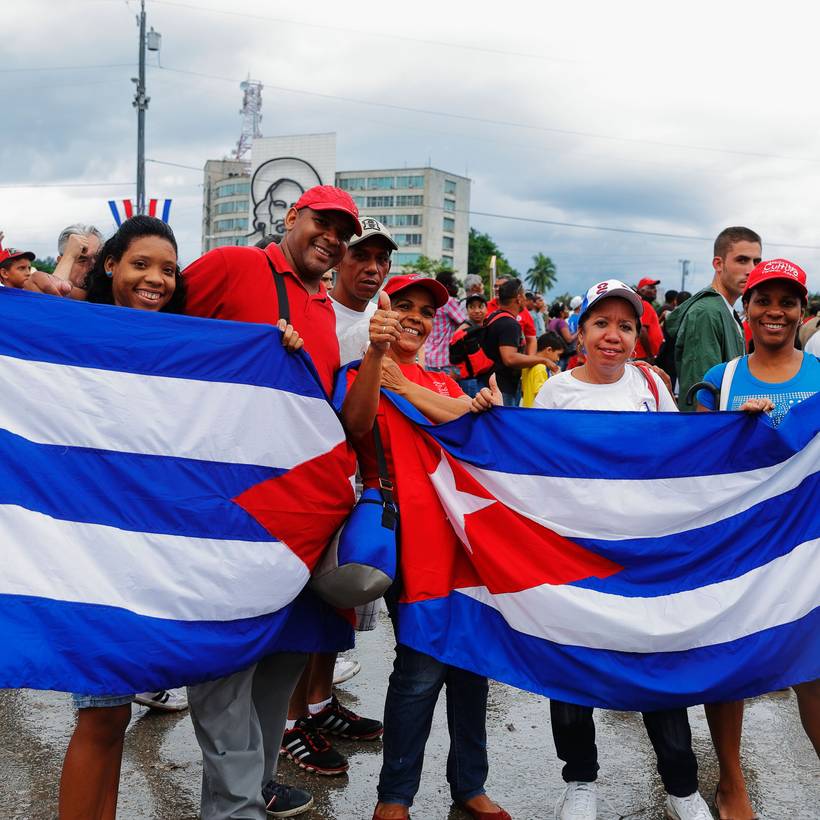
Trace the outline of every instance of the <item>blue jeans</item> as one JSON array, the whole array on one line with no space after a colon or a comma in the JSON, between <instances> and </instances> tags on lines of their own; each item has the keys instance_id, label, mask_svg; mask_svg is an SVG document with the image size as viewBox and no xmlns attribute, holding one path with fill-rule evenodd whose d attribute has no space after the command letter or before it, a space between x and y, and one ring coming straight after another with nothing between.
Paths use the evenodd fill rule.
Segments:
<instances>
[{"instance_id":1,"label":"blue jeans","mask_svg":"<svg viewBox=\"0 0 820 820\"><path fill-rule=\"evenodd\" d=\"M462 379L457 382L466 395L470 396L471 398L476 396L481 389L488 386L488 380L486 376L480 376L476 377Z\"/></svg>"},{"instance_id":2,"label":"blue jeans","mask_svg":"<svg viewBox=\"0 0 820 820\"><path fill-rule=\"evenodd\" d=\"M411 806L420 784L425 746L430 732L434 711L442 686L446 686L447 718L450 742L446 773L453 801L464 802L483 793L488 770L486 739L486 710L488 691L487 678L440 662L429 656L402 645L397 645L393 671L390 676L384 713L383 761L378 788L378 801Z\"/></svg>"}]
</instances>

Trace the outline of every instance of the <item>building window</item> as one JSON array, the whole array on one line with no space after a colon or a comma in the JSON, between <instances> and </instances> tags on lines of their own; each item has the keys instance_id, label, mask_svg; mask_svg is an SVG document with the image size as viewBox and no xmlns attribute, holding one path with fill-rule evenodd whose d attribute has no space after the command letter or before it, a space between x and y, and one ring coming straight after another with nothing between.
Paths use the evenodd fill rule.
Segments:
<instances>
[{"instance_id":1,"label":"building window","mask_svg":"<svg viewBox=\"0 0 820 820\"><path fill-rule=\"evenodd\" d=\"M397 252L392 255L392 259L397 266L411 266L415 264L420 257L420 253L405 253Z\"/></svg>"},{"instance_id":2,"label":"building window","mask_svg":"<svg viewBox=\"0 0 820 820\"><path fill-rule=\"evenodd\" d=\"M445 198L443 202L443 207L445 211L451 212L455 212L455 204L456 206L455 200Z\"/></svg>"},{"instance_id":3,"label":"building window","mask_svg":"<svg viewBox=\"0 0 820 820\"><path fill-rule=\"evenodd\" d=\"M233 200L226 202L218 203L215 207L215 214L236 213L243 213L248 211L248 200Z\"/></svg>"},{"instance_id":4,"label":"building window","mask_svg":"<svg viewBox=\"0 0 820 820\"><path fill-rule=\"evenodd\" d=\"M368 196L366 199L366 207L370 208L393 207L394 203L394 197L391 195L385 195L383 196Z\"/></svg>"},{"instance_id":5,"label":"building window","mask_svg":"<svg viewBox=\"0 0 820 820\"><path fill-rule=\"evenodd\" d=\"M395 188L424 188L424 176L419 175L417 176L398 176L395 180Z\"/></svg>"},{"instance_id":6,"label":"building window","mask_svg":"<svg viewBox=\"0 0 820 820\"><path fill-rule=\"evenodd\" d=\"M390 176L388 177L379 177L367 178L367 190L375 190L392 189L394 186L394 177Z\"/></svg>"},{"instance_id":7,"label":"building window","mask_svg":"<svg viewBox=\"0 0 820 820\"><path fill-rule=\"evenodd\" d=\"M449 236L444 236L442 240L442 246L443 250L454 250L454 238Z\"/></svg>"},{"instance_id":8,"label":"building window","mask_svg":"<svg viewBox=\"0 0 820 820\"><path fill-rule=\"evenodd\" d=\"M230 230L247 230L248 226L248 219L237 218L239 219L228 219L216 220L214 224L214 230L218 232Z\"/></svg>"},{"instance_id":9,"label":"building window","mask_svg":"<svg viewBox=\"0 0 820 820\"><path fill-rule=\"evenodd\" d=\"M454 232L455 228L455 222L454 218L444 216L443 221L443 231Z\"/></svg>"},{"instance_id":10,"label":"building window","mask_svg":"<svg viewBox=\"0 0 820 820\"><path fill-rule=\"evenodd\" d=\"M410 226L414 227L418 227L422 225L422 214L396 214L393 218L393 225L401 227L406 227Z\"/></svg>"},{"instance_id":11,"label":"building window","mask_svg":"<svg viewBox=\"0 0 820 820\"><path fill-rule=\"evenodd\" d=\"M423 195L398 195L396 198L396 207L415 207L423 205Z\"/></svg>"},{"instance_id":12,"label":"building window","mask_svg":"<svg viewBox=\"0 0 820 820\"><path fill-rule=\"evenodd\" d=\"M344 178L339 180L339 187L344 190L348 191L359 190L366 190L366 182L365 178Z\"/></svg>"},{"instance_id":13,"label":"building window","mask_svg":"<svg viewBox=\"0 0 820 820\"><path fill-rule=\"evenodd\" d=\"M397 244L404 246L421 246L422 234L412 233L409 234L403 233L394 234L393 237Z\"/></svg>"},{"instance_id":14,"label":"building window","mask_svg":"<svg viewBox=\"0 0 820 820\"><path fill-rule=\"evenodd\" d=\"M442 264L446 265L452 268L454 260L452 256L442 255L441 260Z\"/></svg>"},{"instance_id":15,"label":"building window","mask_svg":"<svg viewBox=\"0 0 820 820\"><path fill-rule=\"evenodd\" d=\"M220 184L215 187L215 196L219 198L237 195L246 194L250 192L250 182L238 183L231 182L233 183L224 183Z\"/></svg>"},{"instance_id":16,"label":"building window","mask_svg":"<svg viewBox=\"0 0 820 820\"><path fill-rule=\"evenodd\" d=\"M456 190L457 182L450 180L445 180L444 185L444 193L449 194L456 195Z\"/></svg>"},{"instance_id":17,"label":"building window","mask_svg":"<svg viewBox=\"0 0 820 820\"><path fill-rule=\"evenodd\" d=\"M362 208L366 207L365 202L366 204L366 197L362 196L353 196L352 198L357 206L358 208Z\"/></svg>"}]
</instances>

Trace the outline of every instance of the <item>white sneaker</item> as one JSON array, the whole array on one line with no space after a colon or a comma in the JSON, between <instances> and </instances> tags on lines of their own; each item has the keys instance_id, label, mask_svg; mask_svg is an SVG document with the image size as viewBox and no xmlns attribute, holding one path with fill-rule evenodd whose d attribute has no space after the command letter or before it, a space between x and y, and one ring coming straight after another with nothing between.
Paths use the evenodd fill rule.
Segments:
<instances>
[{"instance_id":1,"label":"white sneaker","mask_svg":"<svg viewBox=\"0 0 820 820\"><path fill-rule=\"evenodd\" d=\"M667 795L666 806L666 817L670 820L712 820L712 815L707 804L698 791L684 798Z\"/></svg>"},{"instance_id":2,"label":"white sneaker","mask_svg":"<svg viewBox=\"0 0 820 820\"><path fill-rule=\"evenodd\" d=\"M154 692L146 692L135 695L135 702L156 710L174 712L184 710L188 708L188 702L184 690L162 690Z\"/></svg>"},{"instance_id":3,"label":"white sneaker","mask_svg":"<svg viewBox=\"0 0 820 820\"><path fill-rule=\"evenodd\" d=\"M568 783L555 808L554 820L595 820L597 816L597 788L595 782L585 782L573 781Z\"/></svg>"},{"instance_id":4,"label":"white sneaker","mask_svg":"<svg viewBox=\"0 0 820 820\"><path fill-rule=\"evenodd\" d=\"M360 672L361 667L360 663L342 658L337 658L334 666L333 681L333 685L337 685L350 679Z\"/></svg>"}]
</instances>

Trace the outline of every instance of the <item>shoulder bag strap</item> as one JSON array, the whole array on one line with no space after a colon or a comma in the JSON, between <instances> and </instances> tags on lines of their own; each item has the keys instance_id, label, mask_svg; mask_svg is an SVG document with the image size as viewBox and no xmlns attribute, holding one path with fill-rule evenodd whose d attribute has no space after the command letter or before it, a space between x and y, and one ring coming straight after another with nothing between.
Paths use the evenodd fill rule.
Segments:
<instances>
[{"instance_id":1,"label":"shoulder bag strap","mask_svg":"<svg viewBox=\"0 0 820 820\"><path fill-rule=\"evenodd\" d=\"M378 421L374 419L373 434L374 444L379 476L379 485L383 503L382 526L391 530L395 530L397 513L394 498L394 486L389 476L384 448L378 425Z\"/></svg>"},{"instance_id":2,"label":"shoulder bag strap","mask_svg":"<svg viewBox=\"0 0 820 820\"><path fill-rule=\"evenodd\" d=\"M721 380L719 410L724 411L728 409L729 395L733 379L739 362L742 357L736 357L727 363Z\"/></svg>"},{"instance_id":3,"label":"shoulder bag strap","mask_svg":"<svg viewBox=\"0 0 820 820\"><path fill-rule=\"evenodd\" d=\"M644 364L640 362L631 362L641 373L645 379L656 404L656 410L659 410L659 390L656 382L652 375L651 370Z\"/></svg>"},{"instance_id":4,"label":"shoulder bag strap","mask_svg":"<svg viewBox=\"0 0 820 820\"><path fill-rule=\"evenodd\" d=\"M284 274L277 272L269 256L264 250L260 249L264 256L272 273L276 289L277 295L279 319L284 319L289 325L290 321L289 300L288 299Z\"/></svg>"}]
</instances>

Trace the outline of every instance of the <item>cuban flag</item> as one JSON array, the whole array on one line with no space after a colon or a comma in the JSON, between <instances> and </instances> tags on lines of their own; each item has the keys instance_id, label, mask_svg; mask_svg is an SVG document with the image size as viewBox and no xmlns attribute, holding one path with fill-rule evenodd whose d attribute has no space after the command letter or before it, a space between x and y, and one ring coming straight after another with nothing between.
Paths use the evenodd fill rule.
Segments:
<instances>
[{"instance_id":1,"label":"cuban flag","mask_svg":"<svg viewBox=\"0 0 820 820\"><path fill-rule=\"evenodd\" d=\"M120 227L123 221L130 218L134 215L134 208L132 199L124 199L120 201L114 200L107 201L111 212L117 227ZM169 198L161 200L155 198L150 198L148 205L148 215L152 217L159 217L164 223L169 223L171 205L173 200Z\"/></svg>"},{"instance_id":2,"label":"cuban flag","mask_svg":"<svg viewBox=\"0 0 820 820\"><path fill-rule=\"evenodd\" d=\"M395 405L387 408L400 507L403 592L398 615L400 641L441 660L524 689L577 704L628 710L651 710L742 698L820 677L820 486L820 394L794 408L776 430L766 418L737 413L682 414L533 410L500 407L438 426L426 423L406 401L385 391Z\"/></svg>"},{"instance_id":3,"label":"cuban flag","mask_svg":"<svg viewBox=\"0 0 820 820\"><path fill-rule=\"evenodd\" d=\"M203 681L232 673L275 651L345 648L351 636L349 623L301 591L327 542L353 506L352 460L342 427L324 394L308 356L284 352L280 331L272 326L159 314L1 289L0 298L0 470L0 687L27 687L99 694L144 691Z\"/></svg>"}]
</instances>

